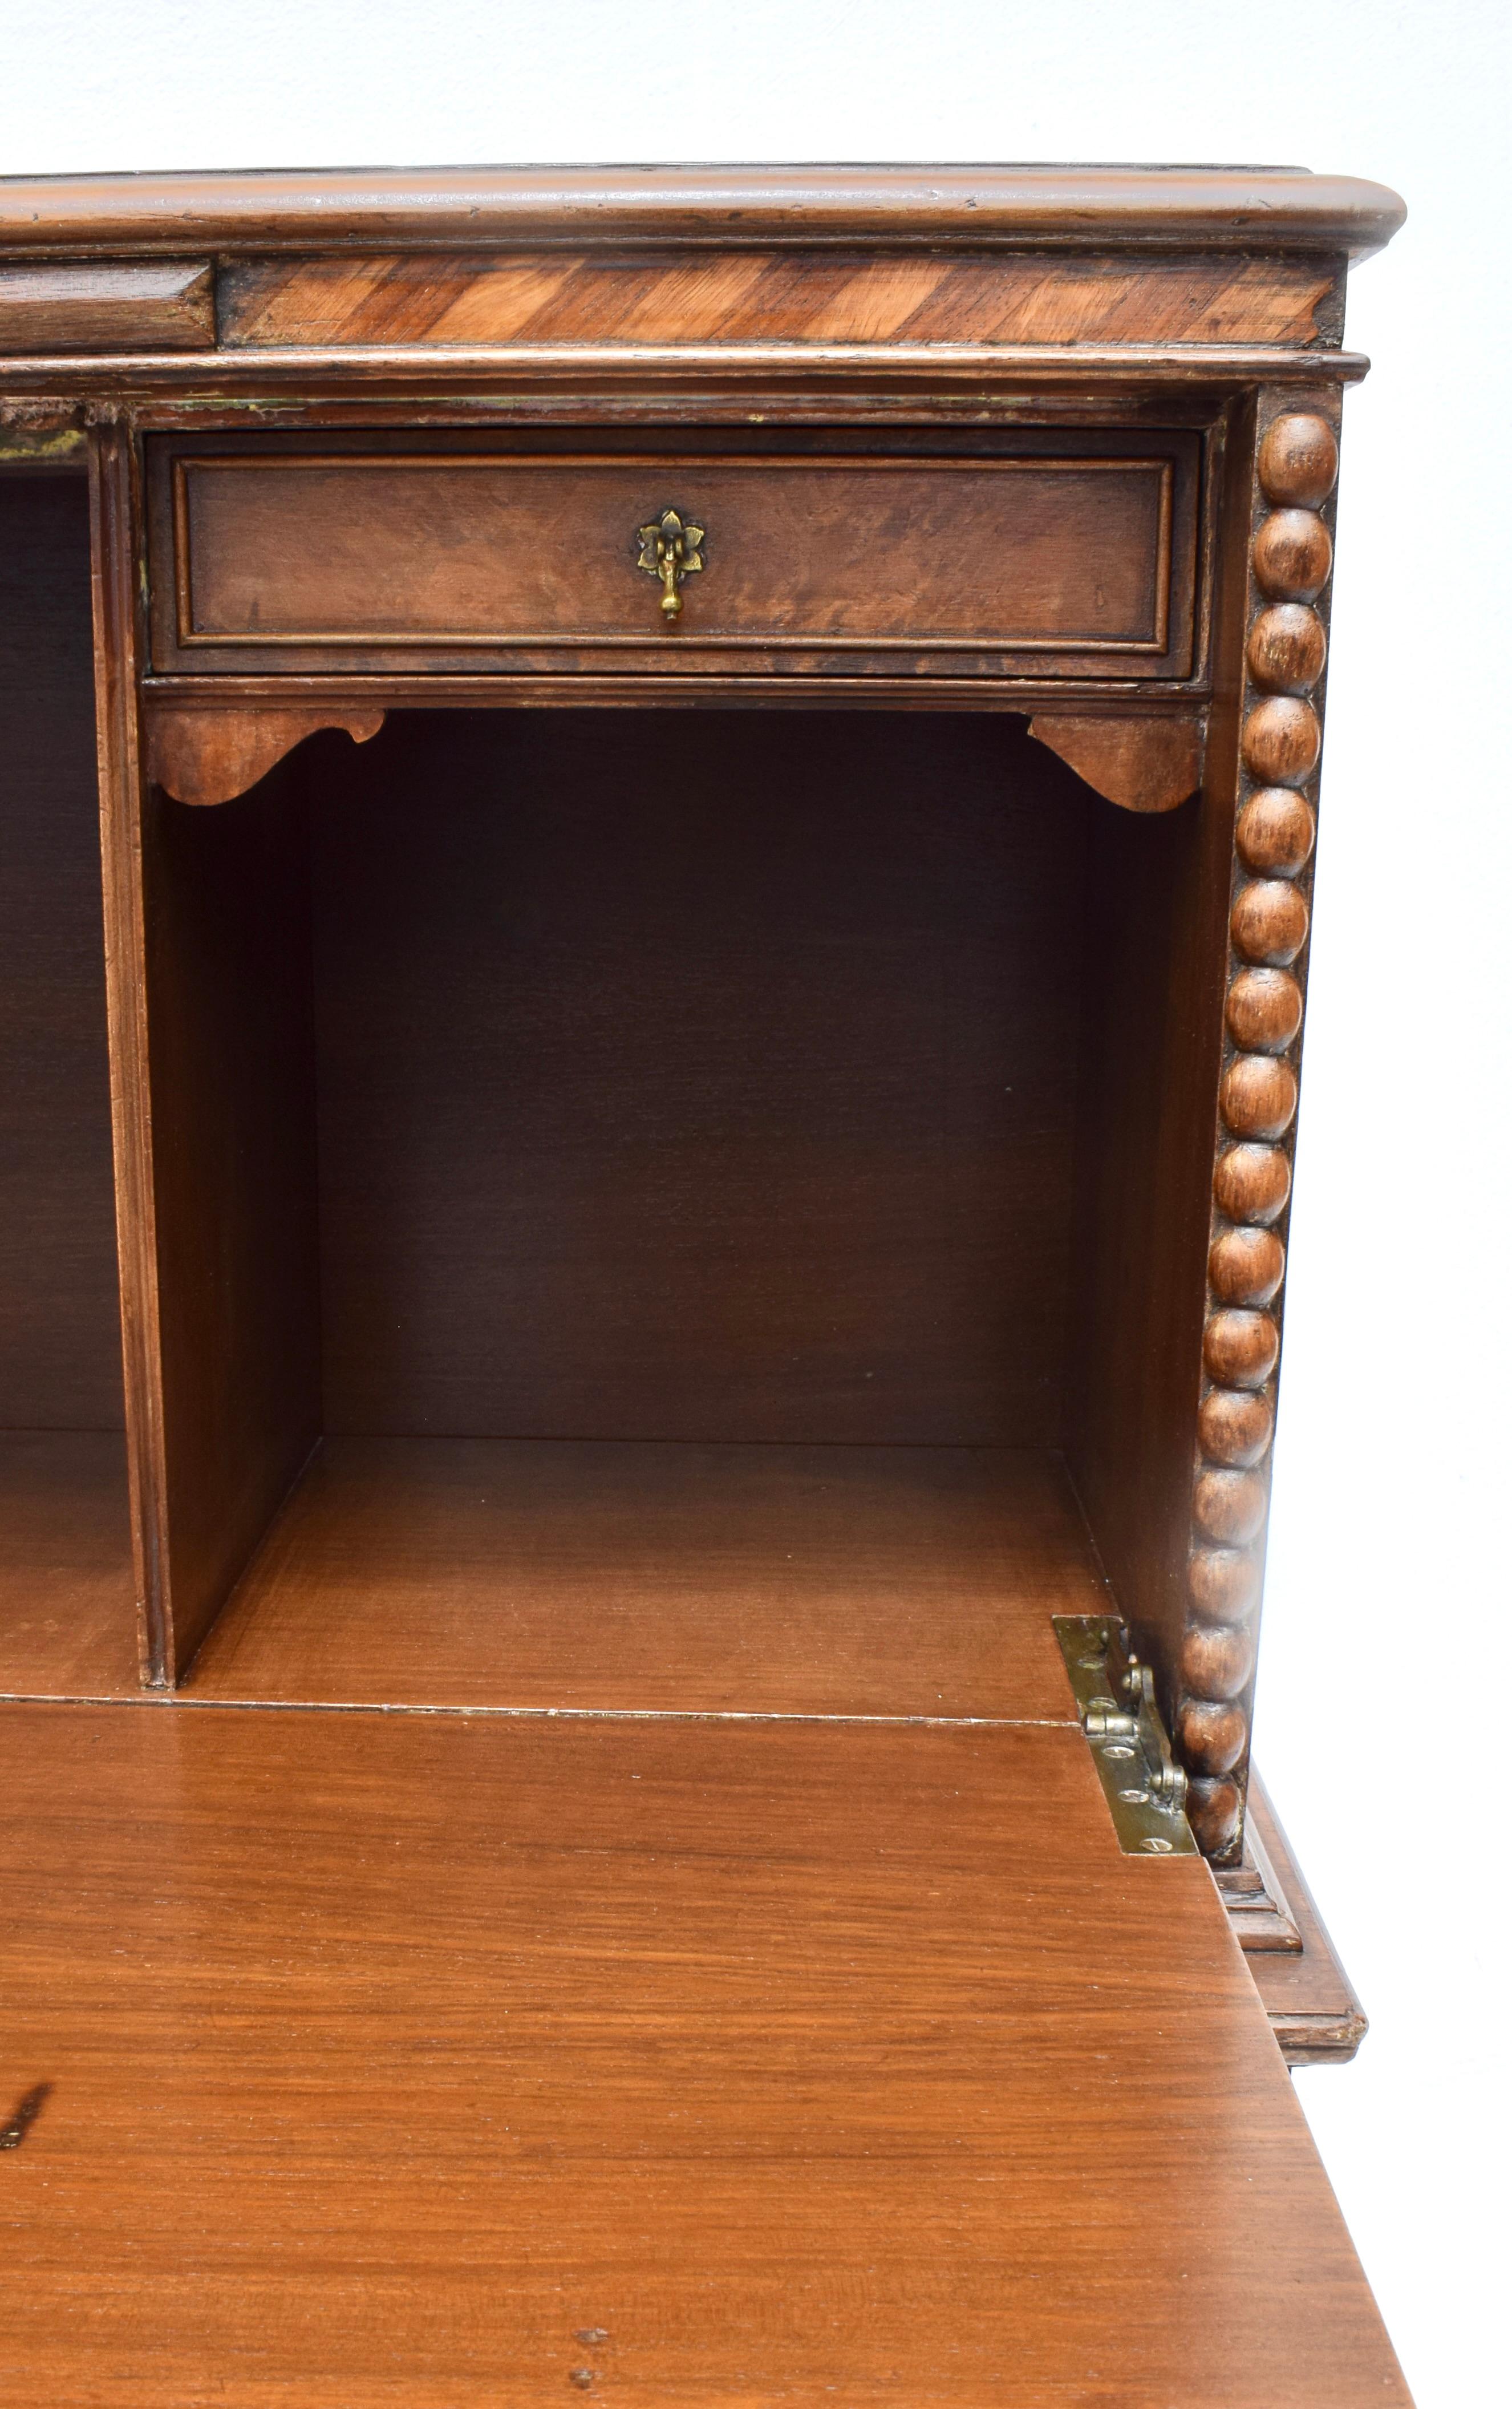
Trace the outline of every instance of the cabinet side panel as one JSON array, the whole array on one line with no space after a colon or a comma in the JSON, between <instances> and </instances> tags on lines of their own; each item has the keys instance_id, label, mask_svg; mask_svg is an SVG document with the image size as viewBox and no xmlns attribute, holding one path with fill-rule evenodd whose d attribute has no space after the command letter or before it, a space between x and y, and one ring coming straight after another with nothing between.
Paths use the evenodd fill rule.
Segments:
<instances>
[{"instance_id":1,"label":"cabinet side panel","mask_svg":"<svg viewBox=\"0 0 1512 2409\"><path fill-rule=\"evenodd\" d=\"M1229 840L1206 797L1165 819L1141 821L1109 808L1098 830L1089 886L1097 971L1089 986L1086 1025L1078 1261L1079 1320L1072 1467L1095 1539L1123 1611L1167 1689L1174 1676L1185 1614L1184 1578L1202 1307L1202 1268L1222 990L1222 934Z\"/></svg>"},{"instance_id":2,"label":"cabinet side panel","mask_svg":"<svg viewBox=\"0 0 1512 2409\"><path fill-rule=\"evenodd\" d=\"M246 799L212 809L190 809L150 787L144 803L142 861L168 1539L176 1670L180 1675L316 1440L321 1418L308 844L298 766L282 768Z\"/></svg>"},{"instance_id":3,"label":"cabinet side panel","mask_svg":"<svg viewBox=\"0 0 1512 2409\"><path fill-rule=\"evenodd\" d=\"M79 475L18 473L0 479L0 1428L113 1432L122 1424L119 1300L112 1214L109 1099L92 683L87 491Z\"/></svg>"},{"instance_id":4,"label":"cabinet side panel","mask_svg":"<svg viewBox=\"0 0 1512 2409\"><path fill-rule=\"evenodd\" d=\"M1093 968L1085 1027L1078 1261L1080 1303L1072 1464L1095 1540L1140 1648L1159 1670L1164 1711L1174 1711L1185 1623L1194 1437L1199 1401L1214 1129L1220 1066L1236 774L1238 694L1245 608L1250 438L1243 426L1216 453L1223 531L1215 613L1216 688L1202 794L1168 818L1150 822L1111 811L1099 822L1090 879Z\"/></svg>"}]
</instances>

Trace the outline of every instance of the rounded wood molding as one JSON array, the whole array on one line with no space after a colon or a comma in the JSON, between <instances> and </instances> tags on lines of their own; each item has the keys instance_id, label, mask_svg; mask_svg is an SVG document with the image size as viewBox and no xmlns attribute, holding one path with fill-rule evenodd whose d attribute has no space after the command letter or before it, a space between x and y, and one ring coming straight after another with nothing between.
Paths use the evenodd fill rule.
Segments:
<instances>
[{"instance_id":1,"label":"rounded wood molding","mask_svg":"<svg viewBox=\"0 0 1512 2409\"><path fill-rule=\"evenodd\" d=\"M1188 1596L1199 1617L1214 1623L1236 1624L1250 1619L1259 1602L1261 1578L1259 1563L1250 1551L1231 1547L1196 1550L1188 1564Z\"/></svg>"},{"instance_id":2,"label":"rounded wood molding","mask_svg":"<svg viewBox=\"0 0 1512 2409\"><path fill-rule=\"evenodd\" d=\"M1244 1795L1234 1781L1194 1778L1189 1782L1187 1809L1188 1820L1201 1850L1208 1858L1222 1858L1231 1855L1241 1839Z\"/></svg>"},{"instance_id":3,"label":"rounded wood molding","mask_svg":"<svg viewBox=\"0 0 1512 2409\"><path fill-rule=\"evenodd\" d=\"M1193 1697L1206 1702L1227 1704L1242 1697L1254 1670L1255 1648L1249 1634L1236 1627L1193 1625L1188 1629L1181 1651L1180 1666L1183 1684Z\"/></svg>"},{"instance_id":4,"label":"rounded wood molding","mask_svg":"<svg viewBox=\"0 0 1512 2409\"><path fill-rule=\"evenodd\" d=\"M1323 520L1313 511L1282 508L1269 514L1254 538L1253 561L1255 577L1261 593L1274 601L1314 602L1329 580L1332 557L1332 540Z\"/></svg>"},{"instance_id":5,"label":"rounded wood molding","mask_svg":"<svg viewBox=\"0 0 1512 2409\"><path fill-rule=\"evenodd\" d=\"M1249 1051L1280 1053L1286 1050L1299 1035L1303 1017L1303 996L1299 982L1285 970L1258 966L1241 971L1231 984L1226 1005L1226 1024L1236 1045Z\"/></svg>"},{"instance_id":6,"label":"rounded wood molding","mask_svg":"<svg viewBox=\"0 0 1512 2409\"><path fill-rule=\"evenodd\" d=\"M1274 1140L1283 1136L1294 1118L1298 1099L1298 1078L1289 1062L1273 1057L1248 1054L1234 1057L1223 1077L1219 1097L1224 1119L1236 1137Z\"/></svg>"},{"instance_id":7,"label":"rounded wood molding","mask_svg":"<svg viewBox=\"0 0 1512 2409\"><path fill-rule=\"evenodd\" d=\"M1296 786L1307 781L1318 765L1321 747L1321 727L1311 704L1292 695L1280 694L1262 700L1246 714L1242 744L1245 762L1251 773L1270 785Z\"/></svg>"},{"instance_id":8,"label":"rounded wood molding","mask_svg":"<svg viewBox=\"0 0 1512 2409\"><path fill-rule=\"evenodd\" d=\"M1262 1386L1275 1367L1279 1350L1279 1334L1274 1321L1267 1313L1245 1308L1228 1308L1211 1316L1203 1333L1203 1362L1212 1380L1224 1386L1251 1390Z\"/></svg>"},{"instance_id":9,"label":"rounded wood molding","mask_svg":"<svg viewBox=\"0 0 1512 2409\"><path fill-rule=\"evenodd\" d=\"M1177 1735L1185 1762L1193 1769L1210 1776L1231 1773L1244 1759L1248 1740L1248 1721L1240 1707L1190 1697L1185 1701L1178 1715Z\"/></svg>"},{"instance_id":10,"label":"rounded wood molding","mask_svg":"<svg viewBox=\"0 0 1512 2409\"><path fill-rule=\"evenodd\" d=\"M1209 1462L1223 1466L1250 1469L1262 1459L1270 1445L1274 1422L1268 1400L1260 1392L1215 1388L1209 1391L1200 1408L1198 1436L1202 1452Z\"/></svg>"},{"instance_id":11,"label":"rounded wood molding","mask_svg":"<svg viewBox=\"0 0 1512 2409\"><path fill-rule=\"evenodd\" d=\"M1246 1547L1258 1536L1265 1522L1268 1493L1265 1480L1253 1470L1209 1468L1200 1475L1194 1490L1194 1520L1202 1535L1223 1546Z\"/></svg>"},{"instance_id":12,"label":"rounded wood molding","mask_svg":"<svg viewBox=\"0 0 1512 2409\"><path fill-rule=\"evenodd\" d=\"M1290 1164L1284 1151L1278 1147L1246 1143L1226 1148L1219 1156L1215 1172L1213 1195L1220 1212L1235 1222L1267 1224L1279 1218L1289 1201L1290 1190Z\"/></svg>"},{"instance_id":13,"label":"rounded wood molding","mask_svg":"<svg viewBox=\"0 0 1512 2409\"><path fill-rule=\"evenodd\" d=\"M1274 504L1317 509L1325 501L1338 478L1339 450L1335 431L1324 418L1312 412L1285 412L1273 421L1260 443L1257 465L1259 483L1263 494Z\"/></svg>"},{"instance_id":14,"label":"rounded wood molding","mask_svg":"<svg viewBox=\"0 0 1512 2409\"><path fill-rule=\"evenodd\" d=\"M1309 916L1306 902L1294 885L1285 880L1261 880L1246 883L1236 895L1231 918L1231 931L1235 950L1250 963L1274 967L1289 965L1301 951L1308 933Z\"/></svg>"},{"instance_id":15,"label":"rounded wood molding","mask_svg":"<svg viewBox=\"0 0 1512 2409\"><path fill-rule=\"evenodd\" d=\"M1311 856L1316 838L1316 816L1309 803L1295 789L1264 786L1250 797L1240 813L1236 828L1236 846L1241 861L1252 872L1271 877L1294 877L1304 868Z\"/></svg>"},{"instance_id":16,"label":"rounded wood molding","mask_svg":"<svg viewBox=\"0 0 1512 2409\"><path fill-rule=\"evenodd\" d=\"M1257 685L1277 694L1303 695L1317 684L1326 662L1327 640L1322 622L1315 608L1300 603L1273 603L1258 616L1251 629L1246 654L1250 674Z\"/></svg>"},{"instance_id":17,"label":"rounded wood molding","mask_svg":"<svg viewBox=\"0 0 1512 2409\"><path fill-rule=\"evenodd\" d=\"M1212 1242L1208 1263L1209 1284L1215 1295L1228 1305L1258 1306L1269 1304L1280 1288L1285 1272L1285 1249L1279 1237L1270 1228L1240 1226L1224 1231Z\"/></svg>"}]
</instances>

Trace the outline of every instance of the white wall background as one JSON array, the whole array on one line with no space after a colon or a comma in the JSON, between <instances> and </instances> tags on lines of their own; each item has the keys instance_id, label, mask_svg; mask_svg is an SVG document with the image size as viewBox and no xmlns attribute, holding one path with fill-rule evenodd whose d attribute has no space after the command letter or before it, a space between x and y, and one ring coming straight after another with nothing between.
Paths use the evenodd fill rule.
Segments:
<instances>
[{"instance_id":1,"label":"white wall background","mask_svg":"<svg viewBox=\"0 0 1512 2409\"><path fill-rule=\"evenodd\" d=\"M1501 2038L1508 2020L1505 1892L1507 1623L1508 1102L1512 842L1506 764L1508 388L1505 158L1512 97L1506 0L1327 0L1277 11L1217 0L0 0L0 173L217 166L649 160L1293 161L1394 183L1412 209L1405 232L1352 286L1347 339L1376 357L1375 377L1348 400L1308 1042L1259 1729L1260 1761L1375 2026L1353 2069L1305 2072L1297 2086L1422 2409L1477 2409L1505 2398L1509 2144Z\"/></svg>"}]
</instances>

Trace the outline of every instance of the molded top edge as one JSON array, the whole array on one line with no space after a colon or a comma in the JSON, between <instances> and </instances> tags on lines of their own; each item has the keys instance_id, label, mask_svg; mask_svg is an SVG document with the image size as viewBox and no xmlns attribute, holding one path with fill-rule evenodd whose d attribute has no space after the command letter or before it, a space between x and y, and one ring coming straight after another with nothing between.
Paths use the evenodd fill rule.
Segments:
<instances>
[{"instance_id":1,"label":"molded top edge","mask_svg":"<svg viewBox=\"0 0 1512 2409\"><path fill-rule=\"evenodd\" d=\"M995 247L1253 248L1367 256L1389 241L1406 215L1401 198L1379 183L1280 166L787 166L395 168L105 175L0 179L0 253L268 251L334 247L665 241L761 245L853 240Z\"/></svg>"}]
</instances>

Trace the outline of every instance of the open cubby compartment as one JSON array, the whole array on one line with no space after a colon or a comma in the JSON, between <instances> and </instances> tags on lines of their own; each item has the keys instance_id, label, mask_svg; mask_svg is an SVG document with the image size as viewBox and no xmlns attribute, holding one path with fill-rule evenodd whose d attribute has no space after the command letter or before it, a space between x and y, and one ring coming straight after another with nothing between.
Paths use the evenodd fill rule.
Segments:
<instances>
[{"instance_id":1,"label":"open cubby compartment","mask_svg":"<svg viewBox=\"0 0 1512 2409\"><path fill-rule=\"evenodd\" d=\"M136 1612L125 1464L120 1320L112 1196L111 1135L94 712L87 492L82 474L9 469L0 475L0 1694L114 1693L137 1682Z\"/></svg>"},{"instance_id":2,"label":"open cubby compartment","mask_svg":"<svg viewBox=\"0 0 1512 2409\"><path fill-rule=\"evenodd\" d=\"M1108 1575L1137 1616L1178 1615L1202 1311L1205 1126L1191 1108L1203 814L1137 818L1100 800L1011 714L507 710L399 711L368 744L319 735L238 801L200 808L149 795L143 844L166 1540L158 1674L205 1696L672 1711L1032 1716L1070 1711L1049 1615L1106 1607Z\"/></svg>"}]
</instances>

